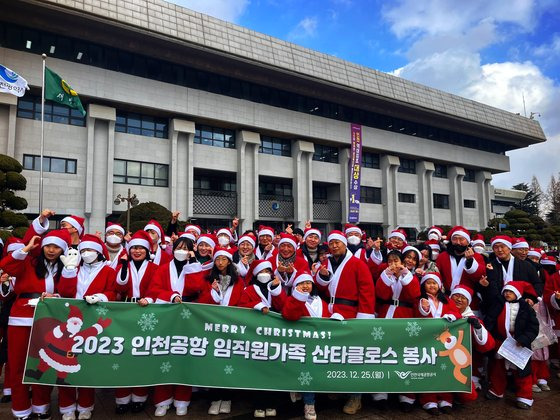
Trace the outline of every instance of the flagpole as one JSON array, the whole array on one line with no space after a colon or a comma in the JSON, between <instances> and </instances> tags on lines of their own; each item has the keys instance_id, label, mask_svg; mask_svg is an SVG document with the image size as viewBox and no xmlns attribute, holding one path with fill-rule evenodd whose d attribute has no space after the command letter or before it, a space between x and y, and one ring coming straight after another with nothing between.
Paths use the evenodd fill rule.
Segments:
<instances>
[{"instance_id":1,"label":"flagpole","mask_svg":"<svg viewBox=\"0 0 560 420\"><path fill-rule=\"evenodd\" d=\"M38 213L40 214L43 208L43 166L44 144L44 118L45 96L45 71L47 54L42 53L42 86L41 109L41 133L40 156L40 172L39 195L39 206Z\"/></svg>"}]
</instances>

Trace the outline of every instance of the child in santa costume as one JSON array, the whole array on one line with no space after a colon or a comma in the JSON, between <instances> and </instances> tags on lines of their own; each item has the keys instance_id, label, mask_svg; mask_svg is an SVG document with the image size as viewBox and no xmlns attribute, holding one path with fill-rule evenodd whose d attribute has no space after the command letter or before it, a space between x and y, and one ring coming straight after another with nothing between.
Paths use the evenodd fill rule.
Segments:
<instances>
[{"instance_id":1,"label":"child in santa costume","mask_svg":"<svg viewBox=\"0 0 560 420\"><path fill-rule=\"evenodd\" d=\"M201 265L196 259L194 251L194 244L192 240L181 236L173 244L173 258L170 262L160 266L156 271L148 292L149 295L157 296L156 303L177 303L197 301L203 291L208 288ZM181 416L186 415L192 394L191 386L171 385L157 385L154 390L153 398L156 408L155 417L165 416L172 402L176 409L176 415Z\"/></svg>"},{"instance_id":2,"label":"child in santa costume","mask_svg":"<svg viewBox=\"0 0 560 420\"><path fill-rule=\"evenodd\" d=\"M64 267L58 286L58 290L61 297L83 299L89 304L94 304L101 302L115 301L116 295L115 272L106 262L108 254L104 243L95 235L85 234L78 246L79 258L74 250L69 251L68 255L63 259ZM80 388L66 387L59 389L59 408L64 420L70 420L75 418L75 410L79 413L78 419L87 419L91 418L94 407L95 388Z\"/></svg>"},{"instance_id":3,"label":"child in santa costume","mask_svg":"<svg viewBox=\"0 0 560 420\"><path fill-rule=\"evenodd\" d=\"M12 390L12 412L15 417L24 419L31 418L32 411L42 418L50 418L50 388L38 385L33 385L33 410L29 396L29 386L22 383L26 358L26 352L21 350L27 348L29 340L35 307L32 300L44 297L54 297L57 292L57 287L63 266L61 258L70 246L71 238L67 230L56 230L48 233L42 239L38 236L33 236L26 246L9 254L0 261L0 269L17 278L14 291L17 296L11 310L8 325L8 351L10 359L10 376L9 380ZM35 249L39 249L36 257L29 256Z\"/></svg>"},{"instance_id":4,"label":"child in santa costume","mask_svg":"<svg viewBox=\"0 0 560 420\"><path fill-rule=\"evenodd\" d=\"M532 341L537 337L539 330L539 324L534 311L525 299L537 300L536 294L532 286L526 282L513 280L503 286L500 295L484 296L484 300L488 300L489 304L485 319L486 326L496 341L495 351L499 349L505 339L509 337L516 341L517 345L530 349ZM513 369L513 374L516 390L517 408L528 409L533 405L531 363L530 359L524 369L519 369L496 353L489 361L490 388L485 396L489 399L494 400L503 398L505 392L507 380L507 372L509 368Z\"/></svg>"},{"instance_id":5,"label":"child in santa costume","mask_svg":"<svg viewBox=\"0 0 560 420\"><path fill-rule=\"evenodd\" d=\"M117 266L116 289L122 300L126 302L135 302L141 306L146 306L150 303L154 303L157 296L151 295L149 292L151 283L158 266L151 262L149 257L150 241L150 237L146 231L141 230L135 233L127 245L128 253L121 260L121 265ZM136 387L134 388L119 388L115 390L116 414L124 414L130 409L134 414L144 410L148 394L148 387Z\"/></svg>"},{"instance_id":6,"label":"child in santa costume","mask_svg":"<svg viewBox=\"0 0 560 420\"><path fill-rule=\"evenodd\" d=\"M392 250L402 251L407 245L407 236L405 231L401 229L394 229L388 236L388 240L382 248L382 239L378 238L374 241L372 241L372 251L368 263L372 278L376 279L380 276L382 271L386 268L386 257L388 252Z\"/></svg>"},{"instance_id":7,"label":"child in santa costume","mask_svg":"<svg viewBox=\"0 0 560 420\"><path fill-rule=\"evenodd\" d=\"M237 271L240 277L245 278L247 275L249 268L251 264L256 258L254 251L256 245L254 235L245 234L239 238L237 251L233 255L233 263L236 265Z\"/></svg>"},{"instance_id":8,"label":"child in santa costume","mask_svg":"<svg viewBox=\"0 0 560 420\"><path fill-rule=\"evenodd\" d=\"M417 276L403 264L402 254L397 250L391 250L387 256L387 267L381 274L380 278L376 283L375 288L377 317L390 319L397 318L410 318L414 317L414 307L420 296L420 284ZM403 412L408 412L412 411L415 398L414 394L400 394L399 399L400 407ZM377 407L383 410L387 408L388 393L377 393L372 395L374 402L376 402Z\"/></svg>"},{"instance_id":9,"label":"child in santa costume","mask_svg":"<svg viewBox=\"0 0 560 420\"><path fill-rule=\"evenodd\" d=\"M150 259L157 265L163 265L171 261L172 256L163 250L160 245L165 235L162 227L157 221L152 219L148 223L144 228L144 231L148 232L151 238Z\"/></svg>"},{"instance_id":10,"label":"child in santa costume","mask_svg":"<svg viewBox=\"0 0 560 420\"><path fill-rule=\"evenodd\" d=\"M449 301L442 290L442 281L439 273L428 273L423 276L421 280L421 297L416 308L416 317L433 318L442 318L452 322L462 317L455 304ZM419 400L423 408L429 413L433 415L439 415L439 411L448 414L451 412L453 398L451 393L441 393L437 394L429 393L425 393L419 395Z\"/></svg>"},{"instance_id":11,"label":"child in santa costume","mask_svg":"<svg viewBox=\"0 0 560 420\"><path fill-rule=\"evenodd\" d=\"M124 229L121 225L113 223L108 223L105 232L105 243L108 253L109 257L105 263L115 270L120 263L120 260L122 257L127 255L127 251L124 246L125 245L124 238L126 234Z\"/></svg>"}]
</instances>

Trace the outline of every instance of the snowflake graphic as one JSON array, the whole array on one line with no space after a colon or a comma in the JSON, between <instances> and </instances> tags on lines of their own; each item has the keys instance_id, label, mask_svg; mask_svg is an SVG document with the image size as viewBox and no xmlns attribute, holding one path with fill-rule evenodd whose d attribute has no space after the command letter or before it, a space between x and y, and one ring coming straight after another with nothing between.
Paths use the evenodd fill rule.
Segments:
<instances>
[{"instance_id":1,"label":"snowflake graphic","mask_svg":"<svg viewBox=\"0 0 560 420\"><path fill-rule=\"evenodd\" d=\"M440 367L440 369L444 371L445 370L447 369L447 365L444 363L442 363Z\"/></svg>"},{"instance_id":2,"label":"snowflake graphic","mask_svg":"<svg viewBox=\"0 0 560 420\"><path fill-rule=\"evenodd\" d=\"M159 322L156 317L154 313L151 313L147 314L143 314L140 318L137 323L140 327L140 329L144 332L149 330L152 331L154 330L156 325Z\"/></svg>"},{"instance_id":3,"label":"snowflake graphic","mask_svg":"<svg viewBox=\"0 0 560 420\"><path fill-rule=\"evenodd\" d=\"M190 319L192 312L188 309L187 308L183 308L180 315L182 319Z\"/></svg>"},{"instance_id":4,"label":"snowflake graphic","mask_svg":"<svg viewBox=\"0 0 560 420\"><path fill-rule=\"evenodd\" d=\"M97 314L100 316L105 316L109 311L109 309L104 306L98 306L96 309Z\"/></svg>"},{"instance_id":5,"label":"snowflake graphic","mask_svg":"<svg viewBox=\"0 0 560 420\"><path fill-rule=\"evenodd\" d=\"M373 340L377 341L379 340L383 340L384 335L385 333L382 327L373 327L371 334L373 338Z\"/></svg>"},{"instance_id":6,"label":"snowflake graphic","mask_svg":"<svg viewBox=\"0 0 560 420\"><path fill-rule=\"evenodd\" d=\"M118 370L120 366L118 365L120 364L115 363L112 365L112 369L115 371Z\"/></svg>"},{"instance_id":7,"label":"snowflake graphic","mask_svg":"<svg viewBox=\"0 0 560 420\"><path fill-rule=\"evenodd\" d=\"M341 323L341 325L347 325L347 321L345 320L343 320L339 323Z\"/></svg>"},{"instance_id":8,"label":"snowflake graphic","mask_svg":"<svg viewBox=\"0 0 560 420\"><path fill-rule=\"evenodd\" d=\"M300 374L298 378L297 378L300 383L302 386L305 385L309 386L311 381L313 380L313 379L309 372L300 372Z\"/></svg>"},{"instance_id":9,"label":"snowflake graphic","mask_svg":"<svg viewBox=\"0 0 560 420\"><path fill-rule=\"evenodd\" d=\"M225 374L229 375L233 373L234 369L231 365L226 365L224 369Z\"/></svg>"},{"instance_id":10,"label":"snowflake graphic","mask_svg":"<svg viewBox=\"0 0 560 420\"><path fill-rule=\"evenodd\" d=\"M412 322L407 322L407 326L405 330L408 332L409 336L409 337L418 336L422 328L420 326L416 321Z\"/></svg>"},{"instance_id":11,"label":"snowflake graphic","mask_svg":"<svg viewBox=\"0 0 560 420\"><path fill-rule=\"evenodd\" d=\"M160 369L162 372L163 373L168 373L171 369L172 365L168 362L163 362L160 367Z\"/></svg>"},{"instance_id":12,"label":"snowflake graphic","mask_svg":"<svg viewBox=\"0 0 560 420\"><path fill-rule=\"evenodd\" d=\"M407 385L410 385L410 380L406 379L408 380L405 380L404 384L405 382L405 385L409 386Z\"/></svg>"}]
</instances>

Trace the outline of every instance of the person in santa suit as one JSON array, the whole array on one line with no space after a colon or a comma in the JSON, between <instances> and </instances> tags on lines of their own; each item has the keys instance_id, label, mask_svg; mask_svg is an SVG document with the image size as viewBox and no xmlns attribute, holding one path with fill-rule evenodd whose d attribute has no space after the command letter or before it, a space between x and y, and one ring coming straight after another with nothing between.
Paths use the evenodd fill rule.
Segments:
<instances>
[{"instance_id":1,"label":"person in santa suit","mask_svg":"<svg viewBox=\"0 0 560 420\"><path fill-rule=\"evenodd\" d=\"M234 241L234 237L230 228L221 228L216 232L216 236L218 241L219 246L230 251L232 254L237 251L237 247L235 245Z\"/></svg>"},{"instance_id":2,"label":"person in santa suit","mask_svg":"<svg viewBox=\"0 0 560 420\"><path fill-rule=\"evenodd\" d=\"M109 257L105 263L115 270L116 270L120 260L124 256L126 256L127 252L123 245L124 245L125 229L121 225L109 222L107 225L105 232L105 243L108 253Z\"/></svg>"},{"instance_id":3,"label":"person in santa suit","mask_svg":"<svg viewBox=\"0 0 560 420\"><path fill-rule=\"evenodd\" d=\"M404 266L420 280L425 273L424 271L419 269L420 263L422 259L422 253L417 248L410 245L407 245L402 251L402 262Z\"/></svg>"},{"instance_id":4,"label":"person in santa suit","mask_svg":"<svg viewBox=\"0 0 560 420\"><path fill-rule=\"evenodd\" d=\"M490 260L488 254L486 250L486 246L484 236L481 234L478 234L474 235L471 241L471 246L474 252L482 256L486 265Z\"/></svg>"},{"instance_id":5,"label":"person in santa suit","mask_svg":"<svg viewBox=\"0 0 560 420\"><path fill-rule=\"evenodd\" d=\"M524 281L512 280L503 286L501 293L483 297L491 303L485 318L486 326L496 341L495 350L497 351L507 337L514 339L518 346L530 349L532 341L537 337L539 330L539 324L535 312L525 299L537 300L536 294L532 286ZM521 409L528 409L533 405L532 388L531 361L530 359L524 369L519 369L496 353L489 359L489 369L490 387L486 395L487 399L495 400L503 398L505 392L507 380L507 370L512 368L516 391L517 407ZM494 294L494 288L487 291Z\"/></svg>"},{"instance_id":6,"label":"person in santa suit","mask_svg":"<svg viewBox=\"0 0 560 420\"><path fill-rule=\"evenodd\" d=\"M493 338L485 327L481 319L477 317L469 306L472 301L473 290L466 285L460 285L452 290L450 298L455 304L463 319L467 319L471 327L472 342L474 346L472 354L472 388L471 393L460 393L456 395L459 401L463 403L474 401L478 398L478 392L481 388L479 375L483 368L483 355L493 350L495 346L495 342Z\"/></svg>"},{"instance_id":7,"label":"person in santa suit","mask_svg":"<svg viewBox=\"0 0 560 420\"><path fill-rule=\"evenodd\" d=\"M208 287L201 264L196 260L193 241L185 237L180 237L173 243L173 258L170 262L159 266L155 273L148 292L150 296L157 296L155 303L172 303L193 302L197 301L202 292ZM172 402L176 409L176 415L183 416L187 414L192 394L191 386L171 385L159 385L154 388L153 400L156 407L154 416L159 417L165 416Z\"/></svg>"},{"instance_id":8,"label":"person in santa suit","mask_svg":"<svg viewBox=\"0 0 560 420\"><path fill-rule=\"evenodd\" d=\"M389 319L398 318L410 318L414 317L414 307L420 295L420 284L417 276L403 264L402 254L397 250L391 250L387 256L387 267L381 274L380 279L376 282L375 289L377 314L378 318L385 318ZM402 411L407 413L412 411L415 398L414 394L401 394L399 397L399 404ZM387 409L388 393L377 393L372 395L373 399L376 404L377 408L383 410Z\"/></svg>"},{"instance_id":9,"label":"person in santa suit","mask_svg":"<svg viewBox=\"0 0 560 420\"><path fill-rule=\"evenodd\" d=\"M212 255L217 243L217 239L214 235L210 234L203 234L198 237L196 244L196 249L195 256L197 260L201 265L202 271L210 271L213 267L213 260Z\"/></svg>"},{"instance_id":10,"label":"person in santa suit","mask_svg":"<svg viewBox=\"0 0 560 420\"><path fill-rule=\"evenodd\" d=\"M148 232L151 238L151 242L150 257L153 262L157 265L163 265L171 261L172 256L165 252L160 246L161 241L164 236L163 230L161 226L157 221L152 219L148 223L144 228L144 231Z\"/></svg>"},{"instance_id":11,"label":"person in santa suit","mask_svg":"<svg viewBox=\"0 0 560 420\"><path fill-rule=\"evenodd\" d=\"M310 270L312 269L313 265L319 262L319 247L321 239L321 232L317 229L311 227L310 222L307 228L305 228L303 236L303 242L300 246L297 251L297 255L305 259L307 262Z\"/></svg>"},{"instance_id":12,"label":"person in santa suit","mask_svg":"<svg viewBox=\"0 0 560 420\"><path fill-rule=\"evenodd\" d=\"M526 260L528 253L529 249L529 245L527 241L523 236L518 238L512 238L512 248L511 252L516 259L521 260Z\"/></svg>"},{"instance_id":13,"label":"person in santa suit","mask_svg":"<svg viewBox=\"0 0 560 420\"><path fill-rule=\"evenodd\" d=\"M286 233L280 233L281 238L278 244L278 247L269 259L271 262L274 275L280 278L284 287L286 292L289 293L293 282L297 275L305 272L309 272L309 267L304 258L298 256L296 252L297 248L297 240L293 235Z\"/></svg>"},{"instance_id":14,"label":"person in santa suit","mask_svg":"<svg viewBox=\"0 0 560 420\"><path fill-rule=\"evenodd\" d=\"M527 255L527 260L532 262L536 268L539 264L540 258L541 258L543 254L542 249L533 247L530 247L528 252Z\"/></svg>"},{"instance_id":15,"label":"person in santa suit","mask_svg":"<svg viewBox=\"0 0 560 420\"><path fill-rule=\"evenodd\" d=\"M257 259L262 260L268 259L272 254L274 250L273 242L273 238L275 237L274 231L271 227L260 225L257 232L258 240L258 245L255 250L255 254Z\"/></svg>"},{"instance_id":16,"label":"person in santa suit","mask_svg":"<svg viewBox=\"0 0 560 420\"><path fill-rule=\"evenodd\" d=\"M12 390L12 413L16 418L27 419L31 417L32 411L41 418L50 418L50 388L39 385L33 385L33 411L29 395L29 387L22 384L26 357L26 352L20 350L28 347L35 306L33 302L42 297L54 297L57 292L57 287L63 266L61 257L71 244L71 237L66 229L50 231L42 239L35 234L24 247L9 254L0 261L0 269L12 276L17 278L14 289L16 297L10 312L8 331L8 350L10 361L10 376L9 380ZM37 254L36 258L28 254ZM33 252L38 248L39 252Z\"/></svg>"},{"instance_id":17,"label":"person in santa suit","mask_svg":"<svg viewBox=\"0 0 560 420\"><path fill-rule=\"evenodd\" d=\"M57 214L52 210L48 209L44 209L38 217L34 219L23 238L23 243L28 243L33 236L42 236L49 230L49 218ZM84 218L72 215L63 218L60 223L60 228L68 231L71 237L71 247L76 249L84 232ZM39 253L39 249L35 249L34 252Z\"/></svg>"},{"instance_id":18,"label":"person in santa suit","mask_svg":"<svg viewBox=\"0 0 560 420\"><path fill-rule=\"evenodd\" d=\"M115 270L106 264L108 254L104 243L95 235L85 234L78 246L78 252L71 249L63 259L64 267L58 286L58 290L61 297L83 299L89 304L112 301L116 300ZM75 419L75 410L79 413L78 419L87 419L91 418L94 407L95 388L78 388L67 387L59 389L59 409L65 420Z\"/></svg>"},{"instance_id":19,"label":"person in santa suit","mask_svg":"<svg viewBox=\"0 0 560 420\"><path fill-rule=\"evenodd\" d=\"M443 284L439 273L427 273L421 278L420 297L418 303L415 307L415 317L430 318L442 318L450 322L460 319L461 315L453 302L450 302L442 290ZM419 395L419 400L424 410L433 415L439 415L440 411L448 415L451 411L453 398L451 393L425 393Z\"/></svg>"},{"instance_id":20,"label":"person in santa suit","mask_svg":"<svg viewBox=\"0 0 560 420\"><path fill-rule=\"evenodd\" d=\"M252 235L245 234L239 238L237 251L233 255L233 262L236 266L239 276L244 279L247 275L249 268L251 264L256 258L254 253L255 249L255 237Z\"/></svg>"},{"instance_id":21,"label":"person in santa suit","mask_svg":"<svg viewBox=\"0 0 560 420\"><path fill-rule=\"evenodd\" d=\"M135 302L141 306L146 306L151 303L155 302L156 296L149 294L150 287L153 277L158 266L151 262L149 258L150 243L151 239L148 233L142 230L135 233L127 245L128 253L121 259L116 271L116 291L125 302ZM145 407L148 395L148 387L136 387L134 388L119 388L115 390L116 414L123 414L130 410L134 413L142 412Z\"/></svg>"},{"instance_id":22,"label":"person in santa suit","mask_svg":"<svg viewBox=\"0 0 560 420\"><path fill-rule=\"evenodd\" d=\"M347 238L341 231L334 230L329 234L328 240L330 255L317 272L315 279L319 287L329 299L328 307L331 317L337 319L350 319L354 318L367 319L375 319L375 293L374 284L367 264L354 256L347 248ZM352 394L342 410L347 414L355 414L361 407L361 394Z\"/></svg>"},{"instance_id":23,"label":"person in santa suit","mask_svg":"<svg viewBox=\"0 0 560 420\"><path fill-rule=\"evenodd\" d=\"M554 330L557 337L560 337L560 274L556 268L556 262L554 257L545 255L540 259L541 269L541 273L545 282L543 296L543 300L546 304L553 322L554 322ZM550 348L550 363L557 368L558 366L560 352L559 351L559 343L554 343Z\"/></svg>"},{"instance_id":24,"label":"person in santa suit","mask_svg":"<svg viewBox=\"0 0 560 420\"><path fill-rule=\"evenodd\" d=\"M366 241L366 244L363 243L364 234L361 229L357 226L350 224L346 224L344 232L346 236L348 244L348 250L353 253L353 255L367 263L369 257L372 251L373 240Z\"/></svg>"},{"instance_id":25,"label":"person in santa suit","mask_svg":"<svg viewBox=\"0 0 560 420\"><path fill-rule=\"evenodd\" d=\"M431 255L430 259L435 263L441 252L441 246L439 242L437 241L432 240L428 240L424 242L424 245L428 246L431 250Z\"/></svg>"},{"instance_id":26,"label":"person in santa suit","mask_svg":"<svg viewBox=\"0 0 560 420\"><path fill-rule=\"evenodd\" d=\"M426 243L422 243L424 244L419 244L416 248L420 253L421 256L417 271L417 274L419 274L420 278L427 272L439 272L439 270L433 259L432 255L433 251L431 247Z\"/></svg>"},{"instance_id":27,"label":"person in santa suit","mask_svg":"<svg viewBox=\"0 0 560 420\"><path fill-rule=\"evenodd\" d=\"M382 239L378 237L375 241L371 241L372 252L368 261L368 265L373 279L378 279L381 273L386 267L386 256L389 251L394 250L402 251L407 245L407 236L405 231L401 229L395 229L388 235L388 240L382 248Z\"/></svg>"},{"instance_id":28,"label":"person in santa suit","mask_svg":"<svg viewBox=\"0 0 560 420\"><path fill-rule=\"evenodd\" d=\"M449 236L445 236L442 228L438 226L433 226L428 229L428 241L433 241L439 245L440 250L445 250L445 242Z\"/></svg>"}]
</instances>

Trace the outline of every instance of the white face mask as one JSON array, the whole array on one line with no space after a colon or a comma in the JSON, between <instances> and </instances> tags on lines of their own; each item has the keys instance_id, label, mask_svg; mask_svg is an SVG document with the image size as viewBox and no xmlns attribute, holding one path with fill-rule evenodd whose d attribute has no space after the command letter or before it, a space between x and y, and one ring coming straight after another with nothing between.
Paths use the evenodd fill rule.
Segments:
<instances>
[{"instance_id":1,"label":"white face mask","mask_svg":"<svg viewBox=\"0 0 560 420\"><path fill-rule=\"evenodd\" d=\"M185 261L188 257L189 252L186 250L175 250L174 253L174 258L178 261Z\"/></svg>"},{"instance_id":2,"label":"white face mask","mask_svg":"<svg viewBox=\"0 0 560 420\"><path fill-rule=\"evenodd\" d=\"M223 247L229 245L230 241L230 239L226 236L220 236L218 239L219 244Z\"/></svg>"},{"instance_id":3,"label":"white face mask","mask_svg":"<svg viewBox=\"0 0 560 420\"><path fill-rule=\"evenodd\" d=\"M261 273L257 274L257 280L262 283L268 283L271 279L271 275L268 273Z\"/></svg>"},{"instance_id":4,"label":"white face mask","mask_svg":"<svg viewBox=\"0 0 560 420\"><path fill-rule=\"evenodd\" d=\"M439 252L433 251L432 254L432 261L434 261L438 258L439 254Z\"/></svg>"},{"instance_id":5,"label":"white face mask","mask_svg":"<svg viewBox=\"0 0 560 420\"><path fill-rule=\"evenodd\" d=\"M428 239L431 240L439 241L440 238L439 235L435 234L436 233L432 233L428 235Z\"/></svg>"},{"instance_id":6,"label":"white face mask","mask_svg":"<svg viewBox=\"0 0 560 420\"><path fill-rule=\"evenodd\" d=\"M95 251L85 251L81 253L81 258L85 263L90 264L96 260L98 256L98 253Z\"/></svg>"},{"instance_id":7,"label":"white face mask","mask_svg":"<svg viewBox=\"0 0 560 420\"><path fill-rule=\"evenodd\" d=\"M109 235L107 236L106 237L106 242L112 245L120 244L122 241L123 240L116 235Z\"/></svg>"},{"instance_id":8,"label":"white face mask","mask_svg":"<svg viewBox=\"0 0 560 420\"><path fill-rule=\"evenodd\" d=\"M360 237L352 235L347 238L348 243L352 245L358 245L361 241Z\"/></svg>"},{"instance_id":9,"label":"white face mask","mask_svg":"<svg viewBox=\"0 0 560 420\"><path fill-rule=\"evenodd\" d=\"M477 247L473 247L473 249L476 253L480 254L483 254L485 252L485 248L484 247L476 246Z\"/></svg>"}]
</instances>

